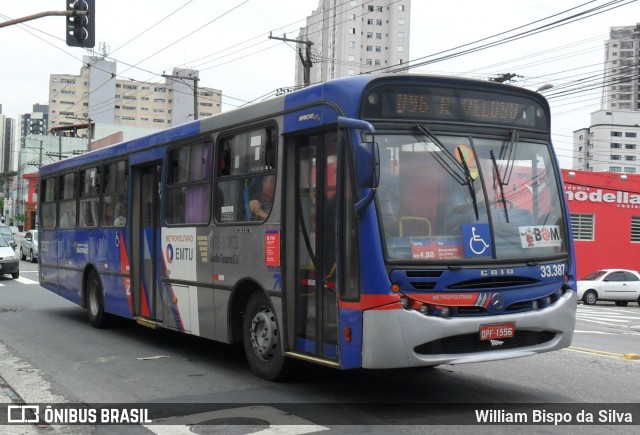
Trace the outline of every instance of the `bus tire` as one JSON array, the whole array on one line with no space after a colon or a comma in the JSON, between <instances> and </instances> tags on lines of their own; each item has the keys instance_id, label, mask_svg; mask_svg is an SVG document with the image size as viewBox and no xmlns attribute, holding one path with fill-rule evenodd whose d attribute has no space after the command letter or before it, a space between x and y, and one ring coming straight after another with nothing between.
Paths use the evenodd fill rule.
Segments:
<instances>
[{"instance_id":1,"label":"bus tire","mask_svg":"<svg viewBox=\"0 0 640 435\"><path fill-rule=\"evenodd\" d=\"M269 380L276 380L283 375L285 363L285 357L283 353L281 337L276 316L266 295L261 292L256 292L250 297L245 309L243 323L243 343L245 352L249 365L256 376Z\"/></svg>"},{"instance_id":2,"label":"bus tire","mask_svg":"<svg viewBox=\"0 0 640 435\"><path fill-rule=\"evenodd\" d=\"M107 326L107 319L108 315L104 312L104 297L99 276L95 271L91 271L87 278L85 292L86 290L86 305L89 321L92 326L96 328L102 328Z\"/></svg>"}]
</instances>

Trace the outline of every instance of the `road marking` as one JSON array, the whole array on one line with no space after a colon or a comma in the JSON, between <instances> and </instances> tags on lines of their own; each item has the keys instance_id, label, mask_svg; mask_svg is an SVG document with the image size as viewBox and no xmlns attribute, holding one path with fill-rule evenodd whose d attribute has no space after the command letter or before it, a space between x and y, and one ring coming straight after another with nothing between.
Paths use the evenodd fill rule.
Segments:
<instances>
[{"instance_id":1,"label":"road marking","mask_svg":"<svg viewBox=\"0 0 640 435\"><path fill-rule=\"evenodd\" d=\"M640 332L616 332L598 331L578 330L574 330L574 333L594 334L609 335L623 335L640 336Z\"/></svg>"},{"instance_id":2,"label":"road marking","mask_svg":"<svg viewBox=\"0 0 640 435\"><path fill-rule=\"evenodd\" d=\"M629 360L640 360L640 355L633 353L622 354L603 351L593 349L574 347L576 346L571 346L565 349L567 350L579 353L609 357L613 358Z\"/></svg>"},{"instance_id":3,"label":"road marking","mask_svg":"<svg viewBox=\"0 0 640 435\"><path fill-rule=\"evenodd\" d=\"M273 407L267 406L246 406L188 415L172 417L156 421L163 424L143 425L147 429L158 435L193 435L192 428L200 425L204 427L214 425L219 428L229 425L256 426L257 431L251 434L270 435L303 434L329 430L329 428L315 424L298 416L292 415ZM262 426L266 426L263 430L259 430Z\"/></svg>"},{"instance_id":4,"label":"road marking","mask_svg":"<svg viewBox=\"0 0 640 435\"><path fill-rule=\"evenodd\" d=\"M640 323L640 316L631 313L627 310L603 307L586 307L582 305L579 305L577 310L576 319L581 321L599 324L614 327L630 325L632 328L634 323Z\"/></svg>"},{"instance_id":5,"label":"road marking","mask_svg":"<svg viewBox=\"0 0 640 435\"><path fill-rule=\"evenodd\" d=\"M39 284L39 282L37 281L31 280L31 279L20 276L20 277L15 279L14 281L24 284L29 285Z\"/></svg>"},{"instance_id":6,"label":"road marking","mask_svg":"<svg viewBox=\"0 0 640 435\"><path fill-rule=\"evenodd\" d=\"M583 314L577 314L576 318L585 319L590 319L603 320L620 323L628 323L626 322L628 321L623 318L612 316L606 317L608 316L599 316L595 315L591 316L587 316Z\"/></svg>"}]
</instances>

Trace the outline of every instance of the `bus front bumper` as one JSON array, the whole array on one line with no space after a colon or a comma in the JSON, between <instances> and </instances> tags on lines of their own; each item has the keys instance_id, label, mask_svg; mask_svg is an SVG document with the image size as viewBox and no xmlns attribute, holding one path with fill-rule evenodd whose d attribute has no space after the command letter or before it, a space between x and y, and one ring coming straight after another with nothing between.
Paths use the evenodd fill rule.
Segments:
<instances>
[{"instance_id":1,"label":"bus front bumper","mask_svg":"<svg viewBox=\"0 0 640 435\"><path fill-rule=\"evenodd\" d=\"M395 368L465 363L515 358L560 349L570 345L573 336L577 303L575 291L567 291L554 303L544 308L525 312L495 316L459 317L444 318L424 315L417 311L404 309L386 310L369 310L364 312L363 320L362 368ZM526 337L512 342L515 338L500 340L480 340L480 329L482 325L515 322L516 337ZM447 349L446 353L437 349Z\"/></svg>"}]
</instances>

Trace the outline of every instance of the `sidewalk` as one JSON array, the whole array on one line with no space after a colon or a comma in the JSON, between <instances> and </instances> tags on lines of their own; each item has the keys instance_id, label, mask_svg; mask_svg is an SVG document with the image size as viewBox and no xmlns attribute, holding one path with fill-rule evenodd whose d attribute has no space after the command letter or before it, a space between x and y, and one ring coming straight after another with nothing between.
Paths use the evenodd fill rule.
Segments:
<instances>
[{"instance_id":1,"label":"sidewalk","mask_svg":"<svg viewBox=\"0 0 640 435\"><path fill-rule=\"evenodd\" d=\"M0 343L0 434L23 434L27 435L48 433L72 433L66 430L60 432L58 427L46 426L39 428L32 424L1 424L8 421L10 409L12 419L20 418L21 414L16 408L9 408L24 403L52 403L65 401L63 397L50 393L51 385L41 375L40 371L36 368L16 357L4 344Z\"/></svg>"}]
</instances>

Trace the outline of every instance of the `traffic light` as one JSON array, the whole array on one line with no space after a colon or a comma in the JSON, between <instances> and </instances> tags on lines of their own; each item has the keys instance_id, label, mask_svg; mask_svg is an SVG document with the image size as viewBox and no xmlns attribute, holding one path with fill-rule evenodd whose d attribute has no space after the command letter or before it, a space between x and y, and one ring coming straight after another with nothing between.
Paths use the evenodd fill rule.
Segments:
<instances>
[{"instance_id":1,"label":"traffic light","mask_svg":"<svg viewBox=\"0 0 640 435\"><path fill-rule=\"evenodd\" d=\"M84 47L91 48L95 46L95 0L66 0L66 8L67 14L66 21L66 42L68 46ZM83 12L87 14L78 15L77 12Z\"/></svg>"}]
</instances>

